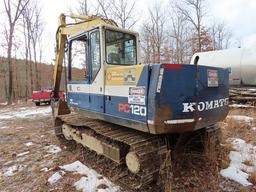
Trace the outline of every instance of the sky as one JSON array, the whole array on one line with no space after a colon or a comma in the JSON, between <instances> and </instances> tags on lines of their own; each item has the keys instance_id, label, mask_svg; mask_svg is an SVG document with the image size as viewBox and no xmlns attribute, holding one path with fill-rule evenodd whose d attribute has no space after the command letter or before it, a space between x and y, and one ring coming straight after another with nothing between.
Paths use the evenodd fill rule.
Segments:
<instances>
[{"instance_id":1,"label":"sky","mask_svg":"<svg viewBox=\"0 0 256 192\"><path fill-rule=\"evenodd\" d=\"M243 47L252 47L256 45L256 25L254 24L254 20L256 17L256 0L207 0L208 4L206 6L208 19L204 22L212 22L213 20L219 22L224 22L230 28L233 33L233 39L235 40L232 46L237 48L240 44ZM48 63L54 59L54 55L55 33L57 28L58 22L58 16L62 13L67 13L68 15L70 9L75 10L75 5L78 0L42 0L44 1L39 1L42 7L42 17L44 21L44 41L43 43L44 47L43 60ZM148 7L153 6L156 0L136 0L136 7L138 7L138 13L139 20L137 24L134 29L139 30L141 24L145 18L146 11ZM3 21L6 21L6 17L4 13L3 14L4 6L3 1L0 4L0 32L2 32ZM166 9L168 9L168 2L171 0L160 0L164 4Z\"/></svg>"}]
</instances>

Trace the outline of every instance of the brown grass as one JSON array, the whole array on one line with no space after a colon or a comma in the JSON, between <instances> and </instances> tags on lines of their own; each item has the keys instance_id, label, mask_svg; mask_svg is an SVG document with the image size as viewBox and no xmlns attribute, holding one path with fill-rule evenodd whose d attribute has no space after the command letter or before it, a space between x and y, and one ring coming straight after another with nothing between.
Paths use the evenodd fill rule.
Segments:
<instances>
[{"instance_id":1,"label":"brown grass","mask_svg":"<svg viewBox=\"0 0 256 192\"><path fill-rule=\"evenodd\" d=\"M226 159L222 159L221 162L221 166L220 164L221 168L221 169L225 169L229 167L230 162L229 158L228 160Z\"/></svg>"},{"instance_id":2,"label":"brown grass","mask_svg":"<svg viewBox=\"0 0 256 192\"><path fill-rule=\"evenodd\" d=\"M254 166L254 163L250 160L246 160L242 163L248 166Z\"/></svg>"},{"instance_id":3,"label":"brown grass","mask_svg":"<svg viewBox=\"0 0 256 192\"><path fill-rule=\"evenodd\" d=\"M232 108L229 113L229 115L244 115L249 116L254 118L252 123L247 123L243 121L238 121L231 118L224 121L218 124L222 127L223 136L222 143L226 143L226 140L229 138L237 137L242 139L245 140L245 141L255 145L256 143L255 136L256 138L256 131L252 130L251 128L256 126L256 109L254 108Z\"/></svg>"},{"instance_id":4,"label":"brown grass","mask_svg":"<svg viewBox=\"0 0 256 192\"><path fill-rule=\"evenodd\" d=\"M251 192L251 190L245 187L240 187L239 192Z\"/></svg>"},{"instance_id":5,"label":"brown grass","mask_svg":"<svg viewBox=\"0 0 256 192\"><path fill-rule=\"evenodd\" d=\"M250 174L248 178L249 181L254 185L256 185L256 172L254 172Z\"/></svg>"},{"instance_id":6,"label":"brown grass","mask_svg":"<svg viewBox=\"0 0 256 192\"><path fill-rule=\"evenodd\" d=\"M101 184L97 186L97 189L105 189L109 188L108 185L105 184Z\"/></svg>"}]
</instances>

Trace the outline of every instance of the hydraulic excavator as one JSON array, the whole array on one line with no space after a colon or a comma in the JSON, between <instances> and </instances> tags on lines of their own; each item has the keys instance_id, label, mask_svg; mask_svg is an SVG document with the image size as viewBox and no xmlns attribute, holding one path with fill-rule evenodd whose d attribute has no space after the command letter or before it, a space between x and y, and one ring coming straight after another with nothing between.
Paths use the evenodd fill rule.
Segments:
<instances>
[{"instance_id":1,"label":"hydraulic excavator","mask_svg":"<svg viewBox=\"0 0 256 192\"><path fill-rule=\"evenodd\" d=\"M192 133L200 131L204 135L211 133L218 135L220 129L216 126L217 122L224 120L228 113L229 91L229 75L227 69L205 66L182 64L171 64L167 63L157 64L141 64L140 57L139 37L138 33L119 27L113 20L92 16L72 15L68 16L61 14L59 18L59 25L56 35L56 55L54 71L54 86L52 104L55 126L55 133L59 139L82 145L86 150L93 151L98 155L112 161L113 165L122 169L127 180L132 179L131 189L136 189L159 181L163 173L167 173L170 166L170 153L171 145L179 135L186 133ZM67 72L63 75L67 77L66 86L66 100L59 99L58 93L60 89L61 79L63 72L64 55L67 55ZM66 23L66 17L74 19L74 23Z\"/></svg>"}]
</instances>

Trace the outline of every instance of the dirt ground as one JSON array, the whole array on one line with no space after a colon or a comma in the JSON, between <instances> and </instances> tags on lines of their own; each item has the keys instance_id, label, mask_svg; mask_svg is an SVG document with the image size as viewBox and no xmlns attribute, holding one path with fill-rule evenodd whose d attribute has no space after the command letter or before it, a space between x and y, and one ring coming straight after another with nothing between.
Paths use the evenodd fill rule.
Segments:
<instances>
[{"instance_id":1,"label":"dirt ground","mask_svg":"<svg viewBox=\"0 0 256 192\"><path fill-rule=\"evenodd\" d=\"M39 113L38 115L15 118L10 118L0 119L0 192L7 192L20 191L18 192L37 191L41 192L48 191L77 191L73 183L79 179L79 175L68 173L56 183L52 185L48 182L48 178L60 169L59 166L79 160L79 154L73 153L65 149L59 142L55 136L52 125L51 112L43 115ZM197 154L189 153L184 153L179 156L173 157L173 182L174 184L173 191L222 191L231 192L235 191L239 192L256 191L253 186L245 187L231 180L221 177L219 173L221 169L227 167L229 162L228 154L232 148L227 140L230 138L240 138L251 144L256 145L256 130L251 128L256 126L256 108L231 108L229 115L246 115L254 118L251 122L247 123L240 121L236 121L228 119L220 123L222 129L221 154L217 159L203 158ZM15 112L17 109L24 108L34 107L32 103L27 104L18 104L11 106L0 106L0 113ZM50 106L40 106L41 109L48 109ZM58 151L60 146L62 150Z\"/></svg>"}]
</instances>

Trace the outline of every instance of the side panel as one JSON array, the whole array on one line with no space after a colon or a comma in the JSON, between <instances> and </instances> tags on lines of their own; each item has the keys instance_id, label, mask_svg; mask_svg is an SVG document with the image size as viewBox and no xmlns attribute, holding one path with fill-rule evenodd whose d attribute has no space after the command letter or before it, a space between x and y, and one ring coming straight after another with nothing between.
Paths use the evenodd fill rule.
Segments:
<instances>
[{"instance_id":1,"label":"side panel","mask_svg":"<svg viewBox=\"0 0 256 192\"><path fill-rule=\"evenodd\" d=\"M149 76L149 65L137 65L135 66L113 67L107 69L106 74L105 100L105 108L106 114L127 119L138 121L147 122L147 95Z\"/></svg>"},{"instance_id":2,"label":"side panel","mask_svg":"<svg viewBox=\"0 0 256 192\"><path fill-rule=\"evenodd\" d=\"M224 119L228 112L228 96L229 92L228 77L228 71L220 68L201 66L196 67L195 65L161 65L160 69L154 66L152 72L153 74L155 69L155 73L159 72L157 84L155 84L152 80L150 86L149 101L149 106L153 113L150 113L148 122L151 133L174 133L191 131L212 125ZM217 75L217 82L211 82L212 79L210 78L212 74Z\"/></svg>"},{"instance_id":3,"label":"side panel","mask_svg":"<svg viewBox=\"0 0 256 192\"><path fill-rule=\"evenodd\" d=\"M73 107L77 107L87 109L90 107L89 96L89 86L88 82L78 82L70 81L67 86L67 100L69 105Z\"/></svg>"}]
</instances>

